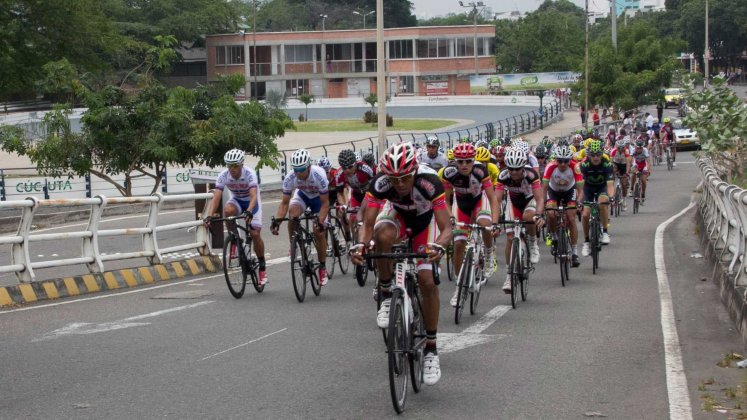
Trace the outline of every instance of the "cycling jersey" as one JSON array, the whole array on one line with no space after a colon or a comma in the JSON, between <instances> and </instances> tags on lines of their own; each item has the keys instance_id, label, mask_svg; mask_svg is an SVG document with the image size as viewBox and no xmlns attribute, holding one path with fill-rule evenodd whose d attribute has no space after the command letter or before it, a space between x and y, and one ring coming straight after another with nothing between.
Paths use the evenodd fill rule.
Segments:
<instances>
[{"instance_id":1,"label":"cycling jersey","mask_svg":"<svg viewBox=\"0 0 747 420\"><path fill-rule=\"evenodd\" d=\"M578 161L582 161L586 158L586 154L587 150L585 147L584 149L582 149L574 155L574 159ZM610 157L606 154L608 153L603 153L603 160L606 161L610 161Z\"/></svg>"},{"instance_id":2,"label":"cycling jersey","mask_svg":"<svg viewBox=\"0 0 747 420\"><path fill-rule=\"evenodd\" d=\"M347 176L344 169L339 169L336 176L336 188L341 191L346 186L348 186L353 194L359 196L361 200L368 187L371 180L374 176L374 172L370 166L362 162L358 162L355 164L356 168L356 172L351 176Z\"/></svg>"},{"instance_id":3,"label":"cycling jersey","mask_svg":"<svg viewBox=\"0 0 747 420\"><path fill-rule=\"evenodd\" d=\"M341 169L331 168L327 174L327 178L329 183L329 200L331 207L337 203L337 177L338 171L341 171Z\"/></svg>"},{"instance_id":4,"label":"cycling jersey","mask_svg":"<svg viewBox=\"0 0 747 420\"><path fill-rule=\"evenodd\" d=\"M229 169L224 169L219 175L216 180L215 189L222 191L227 188L231 193L232 197L226 204L230 203L242 212L249 210L253 216L251 223L251 227L257 229L262 227L261 198L260 191L258 187L258 181L256 173L253 169L243 166L240 177L235 180L231 175ZM256 188L256 204L253 209L248 209L250 201L250 191Z\"/></svg>"},{"instance_id":5,"label":"cycling jersey","mask_svg":"<svg viewBox=\"0 0 747 420\"><path fill-rule=\"evenodd\" d=\"M286 175L283 184L283 195L290 195L296 189L304 195L305 197L310 199L319 197L321 195L328 194L329 186L326 173L323 168L313 165L309 169L310 172L307 178L304 180L299 179L296 173L292 171Z\"/></svg>"},{"instance_id":6,"label":"cycling jersey","mask_svg":"<svg viewBox=\"0 0 747 420\"><path fill-rule=\"evenodd\" d=\"M648 149L644 148L643 148L639 154L637 151L633 153L631 155L636 165L640 166L642 162L644 164L645 164L649 158L650 156Z\"/></svg>"},{"instance_id":7,"label":"cycling jersey","mask_svg":"<svg viewBox=\"0 0 747 420\"><path fill-rule=\"evenodd\" d=\"M424 150L420 155L418 159L418 163L427 165L435 170L448 166L449 163L448 160L443 153L438 152L436 156L432 158L428 155L427 151Z\"/></svg>"},{"instance_id":8,"label":"cycling jersey","mask_svg":"<svg viewBox=\"0 0 747 420\"><path fill-rule=\"evenodd\" d=\"M386 175L382 173L377 174L372 180L366 196L369 208L383 209L386 200L390 203L393 210L403 217L405 226L409 227L416 234L426 229L432 222L433 210L447 209L443 184L434 171L422 164L416 172L413 187L409 195L399 196Z\"/></svg>"},{"instance_id":9,"label":"cycling jersey","mask_svg":"<svg viewBox=\"0 0 747 420\"><path fill-rule=\"evenodd\" d=\"M665 124L660 130L662 142L666 145L669 141L673 141L675 137L674 132L673 126L670 124Z\"/></svg>"},{"instance_id":10,"label":"cycling jersey","mask_svg":"<svg viewBox=\"0 0 747 420\"><path fill-rule=\"evenodd\" d=\"M530 154L527 154L527 165L533 168L538 168L539 166L539 164L537 159L534 155Z\"/></svg>"},{"instance_id":11,"label":"cycling jersey","mask_svg":"<svg viewBox=\"0 0 747 420\"><path fill-rule=\"evenodd\" d=\"M500 173L500 170L497 165L491 162L490 161L487 165L488 173L492 184L494 185L498 182L498 178Z\"/></svg>"},{"instance_id":12,"label":"cycling jersey","mask_svg":"<svg viewBox=\"0 0 747 420\"><path fill-rule=\"evenodd\" d=\"M577 162L571 160L565 170L561 170L558 166L558 162L554 161L547 165L543 179L543 183L549 183L549 189L556 191L569 191L575 188L576 184L581 184L584 182L581 174L578 168Z\"/></svg>"},{"instance_id":13,"label":"cycling jersey","mask_svg":"<svg viewBox=\"0 0 747 420\"><path fill-rule=\"evenodd\" d=\"M458 208L467 213L471 212L480 201L484 190L492 187L486 167L479 163L475 163L470 174L466 175L461 174L454 163L444 168L442 179L443 183L445 189L453 189Z\"/></svg>"},{"instance_id":14,"label":"cycling jersey","mask_svg":"<svg viewBox=\"0 0 747 420\"><path fill-rule=\"evenodd\" d=\"M630 151L626 148L620 149L616 148L611 151L611 159L613 163L620 164L626 164L630 155Z\"/></svg>"},{"instance_id":15,"label":"cycling jersey","mask_svg":"<svg viewBox=\"0 0 747 420\"><path fill-rule=\"evenodd\" d=\"M507 192L512 205L517 209L520 210L519 214L521 214L526 206L533 200L534 196L533 190L540 188L540 175L532 168L525 165L523 177L517 181L513 180L510 175L510 171L506 169L501 172L498 179L497 190Z\"/></svg>"},{"instance_id":16,"label":"cycling jersey","mask_svg":"<svg viewBox=\"0 0 747 420\"><path fill-rule=\"evenodd\" d=\"M584 179L584 186L594 186L605 185L613 180L612 164L609 162L603 161L598 165L593 165L588 159L580 164L580 171Z\"/></svg>"}]
</instances>

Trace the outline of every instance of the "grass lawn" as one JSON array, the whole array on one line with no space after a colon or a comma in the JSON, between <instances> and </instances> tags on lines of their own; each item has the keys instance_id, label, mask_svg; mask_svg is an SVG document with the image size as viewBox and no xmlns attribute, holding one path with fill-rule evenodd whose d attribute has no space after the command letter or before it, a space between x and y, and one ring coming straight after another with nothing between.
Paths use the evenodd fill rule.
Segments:
<instances>
[{"instance_id":1,"label":"grass lawn","mask_svg":"<svg viewBox=\"0 0 747 420\"><path fill-rule=\"evenodd\" d=\"M361 118L354 120L314 120L306 122L294 122L298 132L335 132L358 131L377 131L377 125L368 124L363 122ZM387 131L403 130L424 131L430 131L458 123L456 121L450 120L420 119L400 119L394 118L394 127L387 127Z\"/></svg>"}]
</instances>

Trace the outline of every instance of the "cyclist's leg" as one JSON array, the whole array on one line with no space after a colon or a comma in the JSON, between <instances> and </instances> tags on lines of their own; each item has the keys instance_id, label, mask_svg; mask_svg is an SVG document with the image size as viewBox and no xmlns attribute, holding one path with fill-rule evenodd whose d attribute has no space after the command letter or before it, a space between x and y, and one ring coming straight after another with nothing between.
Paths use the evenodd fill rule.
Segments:
<instances>
[{"instance_id":1,"label":"cyclist's leg","mask_svg":"<svg viewBox=\"0 0 747 420\"><path fill-rule=\"evenodd\" d=\"M648 169L643 169L641 172L640 178L641 186L641 197L645 199L646 193L647 182L649 171L648 173Z\"/></svg>"},{"instance_id":2,"label":"cyclist's leg","mask_svg":"<svg viewBox=\"0 0 747 420\"><path fill-rule=\"evenodd\" d=\"M590 207L586 205L583 205L582 214L582 225L584 236L584 242L589 244L589 223L591 211ZM595 201L596 195L592 188L586 185L584 187L584 200L590 202Z\"/></svg>"},{"instance_id":3,"label":"cyclist's leg","mask_svg":"<svg viewBox=\"0 0 747 420\"><path fill-rule=\"evenodd\" d=\"M307 207L307 203L303 200L301 195L299 191L295 191L293 196L290 201L289 206L288 219L289 217L288 226L289 238L291 238L296 227L296 221L291 219L302 216L305 211Z\"/></svg>"},{"instance_id":4,"label":"cyclist's leg","mask_svg":"<svg viewBox=\"0 0 747 420\"><path fill-rule=\"evenodd\" d=\"M491 226L492 222L490 205L484 192L480 201L473 210L471 217L477 225L485 227ZM490 231L483 230L483 240L487 255L488 254L492 253L493 243L493 238Z\"/></svg>"},{"instance_id":5,"label":"cyclist's leg","mask_svg":"<svg viewBox=\"0 0 747 420\"><path fill-rule=\"evenodd\" d=\"M243 210L240 202L234 198L231 198L226 204L223 211L225 217L235 216L241 213ZM227 231L237 233L236 224L234 220L231 220L226 222Z\"/></svg>"},{"instance_id":6,"label":"cyclist's leg","mask_svg":"<svg viewBox=\"0 0 747 420\"><path fill-rule=\"evenodd\" d=\"M441 375L437 349L437 334L440 302L438 288L433 279L432 264L424 260L419 260L417 268L418 272L417 278L422 298L423 318L426 332L424 382L428 385L433 385L439 380ZM437 228L433 217L427 227L419 232L413 232L413 248L418 252L422 252L428 243L435 242L437 235Z\"/></svg>"},{"instance_id":7,"label":"cyclist's leg","mask_svg":"<svg viewBox=\"0 0 747 420\"><path fill-rule=\"evenodd\" d=\"M570 232L570 236L573 253L573 255L577 255L578 232L576 220L577 205L576 200L576 191L574 187L569 194L569 198L566 203L567 205L566 219Z\"/></svg>"},{"instance_id":8,"label":"cyclist's leg","mask_svg":"<svg viewBox=\"0 0 747 420\"><path fill-rule=\"evenodd\" d=\"M610 206L603 203L610 203L610 198L607 193L607 188L605 185L603 190L599 193L597 201L601 204L600 207L600 219L603 233L608 233L608 229L610 210Z\"/></svg>"},{"instance_id":9,"label":"cyclist's leg","mask_svg":"<svg viewBox=\"0 0 747 420\"><path fill-rule=\"evenodd\" d=\"M323 226L319 226L314 229L313 233L315 241L315 246L317 251L317 255L321 268L325 268L327 249L327 236L326 231ZM321 209L321 197L316 197L314 198L305 200L310 209L313 214L318 214Z\"/></svg>"},{"instance_id":10,"label":"cyclist's leg","mask_svg":"<svg viewBox=\"0 0 747 420\"><path fill-rule=\"evenodd\" d=\"M374 236L375 249L377 253L387 253L391 251L392 246L398 241L404 239L405 235L404 221L394 208L387 202L381 212L377 217L374 227ZM376 263L378 270L379 283L385 293L389 293L389 287L391 286L392 270L392 265L391 260L377 259Z\"/></svg>"},{"instance_id":11,"label":"cyclist's leg","mask_svg":"<svg viewBox=\"0 0 747 420\"><path fill-rule=\"evenodd\" d=\"M468 228L456 226L453 230L454 252L453 256L454 268L454 272L458 274L460 271L464 258L467 238L469 234ZM457 222L466 223L471 223L472 219L470 214L464 212L456 206L455 212L453 213Z\"/></svg>"},{"instance_id":12,"label":"cyclist's leg","mask_svg":"<svg viewBox=\"0 0 747 420\"><path fill-rule=\"evenodd\" d=\"M554 211L549 211L545 213L547 214L548 228L553 240L557 240L556 234L557 224L557 213ZM557 199L551 198L548 190L548 195L546 203L545 208L549 210L553 210L557 209Z\"/></svg>"}]
</instances>

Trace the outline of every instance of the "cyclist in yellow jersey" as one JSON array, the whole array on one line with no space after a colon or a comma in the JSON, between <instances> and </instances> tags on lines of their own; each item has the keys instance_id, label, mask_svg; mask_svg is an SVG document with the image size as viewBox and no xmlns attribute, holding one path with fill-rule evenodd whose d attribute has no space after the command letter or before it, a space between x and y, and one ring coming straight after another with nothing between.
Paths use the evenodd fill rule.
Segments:
<instances>
[{"instance_id":1,"label":"cyclist in yellow jersey","mask_svg":"<svg viewBox=\"0 0 747 420\"><path fill-rule=\"evenodd\" d=\"M584 160L586 156L587 148L584 148L574 154L574 160L578 161L582 161ZM606 163L610 161L609 155L607 153L603 153L603 159Z\"/></svg>"},{"instance_id":2,"label":"cyclist in yellow jersey","mask_svg":"<svg viewBox=\"0 0 747 420\"><path fill-rule=\"evenodd\" d=\"M490 162L491 155L488 149L484 147L477 147L475 159L487 167L489 176L492 184L495 186L497 182L500 171L496 165Z\"/></svg>"}]
</instances>

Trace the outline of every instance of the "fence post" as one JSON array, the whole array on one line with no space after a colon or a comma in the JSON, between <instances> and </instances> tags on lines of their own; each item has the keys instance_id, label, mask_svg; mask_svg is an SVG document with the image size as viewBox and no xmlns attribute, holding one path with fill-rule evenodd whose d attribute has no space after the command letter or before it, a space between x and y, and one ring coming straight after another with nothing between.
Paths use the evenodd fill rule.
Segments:
<instances>
[{"instance_id":1,"label":"fence post","mask_svg":"<svg viewBox=\"0 0 747 420\"><path fill-rule=\"evenodd\" d=\"M208 256L211 254L210 243L210 231L205 224L201 224L196 227L195 234L196 242L202 242L204 245L198 248L198 253L203 256ZM209 209L211 200L206 199L204 205L202 214L206 214ZM259 183L259 172L257 172L258 180Z\"/></svg>"},{"instance_id":2,"label":"fence post","mask_svg":"<svg viewBox=\"0 0 747 420\"><path fill-rule=\"evenodd\" d=\"M0 201L6 201L5 177L4 170L0 169Z\"/></svg>"},{"instance_id":3,"label":"fence post","mask_svg":"<svg viewBox=\"0 0 747 420\"><path fill-rule=\"evenodd\" d=\"M165 166L164 169L161 175L162 189L162 193L166 194L168 192L167 179L167 170Z\"/></svg>"},{"instance_id":4,"label":"fence post","mask_svg":"<svg viewBox=\"0 0 747 420\"><path fill-rule=\"evenodd\" d=\"M104 271L104 267L99 250L98 233L98 225L100 221L101 215L107 203L105 195L97 195L96 198L100 200L99 204L92 204L89 220L86 230L92 233L90 238L83 238L82 249L82 257L88 257L93 259L91 263L86 263L89 272L94 273L100 273Z\"/></svg>"},{"instance_id":5,"label":"fence post","mask_svg":"<svg viewBox=\"0 0 747 420\"><path fill-rule=\"evenodd\" d=\"M91 198L92 196L92 186L90 173L88 173L84 176L86 191L86 198Z\"/></svg>"},{"instance_id":6,"label":"fence post","mask_svg":"<svg viewBox=\"0 0 747 420\"><path fill-rule=\"evenodd\" d=\"M285 152L284 151L280 153L284 154L283 155L283 161L280 162L281 172L281 183L285 178L287 174L287 156Z\"/></svg>"},{"instance_id":7,"label":"fence post","mask_svg":"<svg viewBox=\"0 0 747 420\"><path fill-rule=\"evenodd\" d=\"M144 251L152 251L154 255L151 257L147 257L150 264L160 264L162 261L162 257L158 245L156 228L158 224L158 217L163 197L162 193L156 193L152 195L157 197L157 201L151 202L148 218L145 227L149 229L148 233L143 234L142 238Z\"/></svg>"},{"instance_id":8,"label":"fence post","mask_svg":"<svg viewBox=\"0 0 747 420\"><path fill-rule=\"evenodd\" d=\"M21 217L16 236L22 237L22 243L13 243L11 253L11 264L21 264L26 268L22 271L16 271L16 275L19 281L25 283L33 282L35 279L35 275L31 265L29 250L29 237L34 215L38 205L39 200L35 197L27 197L26 199L32 201L33 205L29 207L22 208Z\"/></svg>"},{"instance_id":9,"label":"fence post","mask_svg":"<svg viewBox=\"0 0 747 420\"><path fill-rule=\"evenodd\" d=\"M325 145L322 145L322 147L324 151L324 156L327 157L328 157L328 153Z\"/></svg>"}]
</instances>

